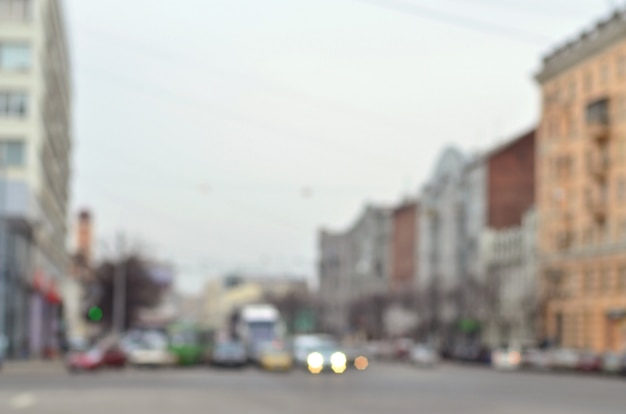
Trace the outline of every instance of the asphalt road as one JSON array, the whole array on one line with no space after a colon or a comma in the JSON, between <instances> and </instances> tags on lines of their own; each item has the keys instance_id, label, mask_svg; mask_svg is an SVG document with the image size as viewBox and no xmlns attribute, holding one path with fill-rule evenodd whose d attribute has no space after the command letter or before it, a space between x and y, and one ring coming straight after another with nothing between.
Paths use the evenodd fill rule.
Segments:
<instances>
[{"instance_id":1,"label":"asphalt road","mask_svg":"<svg viewBox=\"0 0 626 414\"><path fill-rule=\"evenodd\" d=\"M252 368L241 370L219 370L207 368L186 369L109 371L90 374L69 375L62 371L39 373L0 373L0 413L85 414L104 414L283 413L459 413L544 414L609 413L622 414L626 412L626 379L516 372L508 373L495 372L485 368L451 366L445 365L433 370L423 370L399 364L372 364L366 372L351 371L341 375L331 374L312 375L298 370L288 374L264 373Z\"/></svg>"}]
</instances>

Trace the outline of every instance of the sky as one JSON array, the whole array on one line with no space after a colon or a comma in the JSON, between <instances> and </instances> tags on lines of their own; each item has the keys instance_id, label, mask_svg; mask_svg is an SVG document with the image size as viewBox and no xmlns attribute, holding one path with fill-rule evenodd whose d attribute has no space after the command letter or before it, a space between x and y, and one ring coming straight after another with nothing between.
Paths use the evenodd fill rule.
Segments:
<instances>
[{"instance_id":1,"label":"sky","mask_svg":"<svg viewBox=\"0 0 626 414\"><path fill-rule=\"evenodd\" d=\"M95 247L100 256L116 250L116 234L124 233L128 248L138 248L153 257L176 264L176 285L183 293L197 293L208 279L233 271L302 275L315 282L318 229L322 228L341 230L350 227L367 202L390 206L404 198L417 196L445 147L455 145L469 153L482 151L533 128L539 117L538 89L533 78L544 55L588 28L620 2L603 0L524 0L178 0L64 0L74 81L72 214L85 207L92 211L95 221Z\"/></svg>"}]
</instances>

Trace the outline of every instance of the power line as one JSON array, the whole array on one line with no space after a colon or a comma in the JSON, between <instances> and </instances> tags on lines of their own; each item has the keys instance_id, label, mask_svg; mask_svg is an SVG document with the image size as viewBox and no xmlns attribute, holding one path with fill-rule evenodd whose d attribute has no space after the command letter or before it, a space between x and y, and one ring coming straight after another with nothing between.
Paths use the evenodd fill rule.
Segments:
<instances>
[{"instance_id":1,"label":"power line","mask_svg":"<svg viewBox=\"0 0 626 414\"><path fill-rule=\"evenodd\" d=\"M552 40L544 36L509 27L472 19L467 17L461 16L438 10L431 9L414 4L396 0L353 0L357 2L427 19L454 26L489 34L537 45L545 45L552 42Z\"/></svg>"}]
</instances>

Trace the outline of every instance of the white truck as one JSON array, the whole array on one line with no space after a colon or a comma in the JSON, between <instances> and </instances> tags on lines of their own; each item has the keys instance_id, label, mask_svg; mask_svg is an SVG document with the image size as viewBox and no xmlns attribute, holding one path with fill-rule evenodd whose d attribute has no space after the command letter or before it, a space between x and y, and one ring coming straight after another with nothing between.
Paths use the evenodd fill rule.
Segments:
<instances>
[{"instance_id":1,"label":"white truck","mask_svg":"<svg viewBox=\"0 0 626 414\"><path fill-rule=\"evenodd\" d=\"M235 328L236 335L239 340L243 342L250 362L258 362L258 351L261 344L271 341L284 339L284 325L281 318L280 313L277 308L269 304L253 304L244 306L240 309Z\"/></svg>"}]
</instances>

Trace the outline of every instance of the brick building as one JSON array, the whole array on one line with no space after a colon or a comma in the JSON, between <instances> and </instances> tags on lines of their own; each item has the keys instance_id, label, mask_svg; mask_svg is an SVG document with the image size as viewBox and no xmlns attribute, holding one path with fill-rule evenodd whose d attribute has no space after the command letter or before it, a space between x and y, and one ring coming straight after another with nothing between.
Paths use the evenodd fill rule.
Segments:
<instances>
[{"instance_id":1,"label":"brick building","mask_svg":"<svg viewBox=\"0 0 626 414\"><path fill-rule=\"evenodd\" d=\"M390 255L391 256L390 263L391 268L390 275L390 292L395 293L414 289L417 275L417 253L418 245L417 230L418 203L414 201L405 201L393 210L391 221L392 221Z\"/></svg>"}]
</instances>

